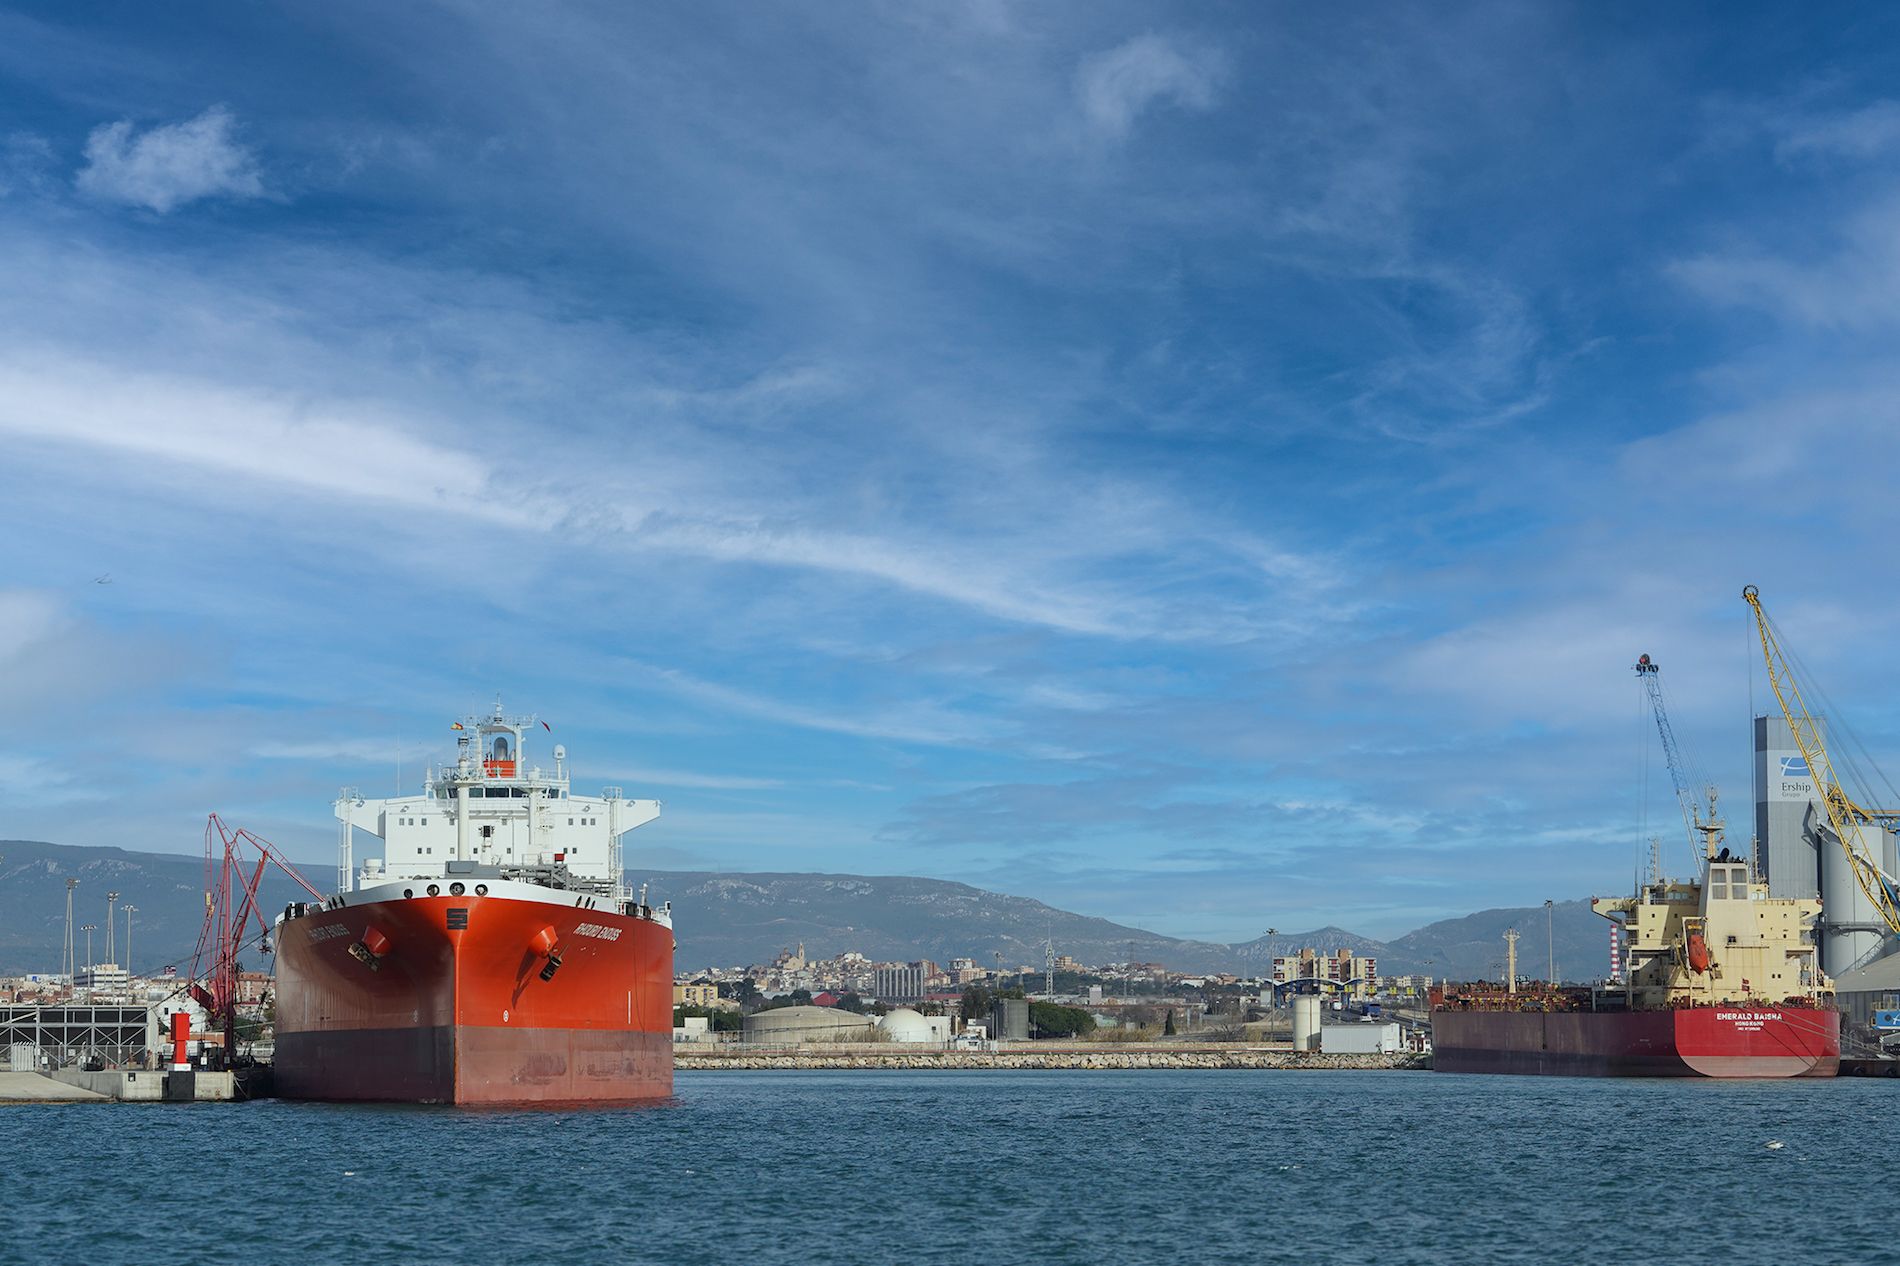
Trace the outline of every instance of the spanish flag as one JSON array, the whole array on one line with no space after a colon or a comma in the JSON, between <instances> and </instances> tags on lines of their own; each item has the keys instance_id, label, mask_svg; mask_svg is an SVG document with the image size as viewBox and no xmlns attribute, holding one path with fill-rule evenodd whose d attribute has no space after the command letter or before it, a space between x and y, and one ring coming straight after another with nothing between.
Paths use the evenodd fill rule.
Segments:
<instances>
[{"instance_id":1,"label":"spanish flag","mask_svg":"<svg viewBox=\"0 0 1900 1266\"><path fill-rule=\"evenodd\" d=\"M453 722L450 729L459 731L466 729L461 722Z\"/></svg>"}]
</instances>

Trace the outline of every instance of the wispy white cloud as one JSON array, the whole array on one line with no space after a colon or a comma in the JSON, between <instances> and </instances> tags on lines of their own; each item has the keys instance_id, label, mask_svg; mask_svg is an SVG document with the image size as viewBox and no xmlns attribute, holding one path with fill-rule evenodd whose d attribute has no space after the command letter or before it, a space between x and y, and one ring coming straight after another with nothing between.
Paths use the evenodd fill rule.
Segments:
<instances>
[{"instance_id":1,"label":"wispy white cloud","mask_svg":"<svg viewBox=\"0 0 1900 1266\"><path fill-rule=\"evenodd\" d=\"M1900 323L1900 237L1892 229L1900 206L1900 190L1887 190L1864 202L1855 203L1838 217L1804 229L1795 241L1761 241L1686 256L1666 264L1667 274L1682 286L1714 304L1758 310L1821 330L1857 330Z\"/></svg>"},{"instance_id":2,"label":"wispy white cloud","mask_svg":"<svg viewBox=\"0 0 1900 1266\"><path fill-rule=\"evenodd\" d=\"M534 517L506 499L485 496L492 470L471 454L420 440L373 405L302 399L194 377L140 372L48 351L25 357L18 350L0 361L0 433L144 461L169 462L316 491L388 501L437 512L467 513L525 526Z\"/></svg>"},{"instance_id":3,"label":"wispy white cloud","mask_svg":"<svg viewBox=\"0 0 1900 1266\"><path fill-rule=\"evenodd\" d=\"M701 679L679 670L630 661L622 664L655 685L720 709L790 726L881 740L932 745L966 745L992 740L995 728L981 719L921 701L890 707L854 707L845 703L833 708L815 708Z\"/></svg>"},{"instance_id":4,"label":"wispy white cloud","mask_svg":"<svg viewBox=\"0 0 1900 1266\"><path fill-rule=\"evenodd\" d=\"M1127 136L1141 115L1165 101L1185 110L1204 111L1211 108L1227 66L1218 52L1151 33L1137 36L1112 49L1086 58L1077 72L1076 91L1083 114L1097 131L1116 140Z\"/></svg>"},{"instance_id":5,"label":"wispy white cloud","mask_svg":"<svg viewBox=\"0 0 1900 1266\"><path fill-rule=\"evenodd\" d=\"M89 136L85 150L87 162L74 181L80 191L102 199L143 206L162 214L194 201L212 197L252 200L266 194L255 157L236 138L236 120L228 109L216 105L195 118L138 132L129 119L99 126Z\"/></svg>"},{"instance_id":6,"label":"wispy white cloud","mask_svg":"<svg viewBox=\"0 0 1900 1266\"><path fill-rule=\"evenodd\" d=\"M260 743L251 749L252 754L263 759L305 762L349 760L370 763L393 764L401 750L396 739L359 739L339 737L296 742L273 741ZM412 745L408 753L410 765L417 765L418 753Z\"/></svg>"},{"instance_id":7,"label":"wispy white cloud","mask_svg":"<svg viewBox=\"0 0 1900 1266\"><path fill-rule=\"evenodd\" d=\"M32 347L0 358L0 433L121 462L115 478L160 479L167 466L195 468L319 495L357 499L417 515L474 518L526 533L584 540L623 554L670 553L717 561L816 571L886 585L1001 620L1100 637L1232 641L1260 635L1275 623L1244 595L1219 606L1164 597L1121 569L1122 558L1172 550L1175 575L1196 556L1239 563L1251 574L1250 589L1301 601L1304 625L1323 622L1319 599L1344 579L1336 562L1304 557L1244 530L1206 524L1189 508L1141 488L1074 490L1018 461L1017 524L877 516L876 532L812 520L838 517L823 491L747 487L745 444L697 442L625 465L598 459L581 488L563 484L550 464L517 471L499 458L526 439L507 424L447 423L406 400L333 394L319 386L249 386L243 373L127 367L61 347ZM265 323L250 340L264 361L294 357L302 336ZM539 439L536 451L580 463L589 442ZM135 301L136 287L127 282L107 288L114 301ZM304 364L334 359L335 350L311 346Z\"/></svg>"},{"instance_id":8,"label":"wispy white cloud","mask_svg":"<svg viewBox=\"0 0 1900 1266\"><path fill-rule=\"evenodd\" d=\"M1900 146L1900 102L1882 99L1851 110L1820 114L1798 113L1777 118L1773 129L1781 134L1774 147L1777 157L1785 161L1808 156L1830 156L1862 160L1876 158Z\"/></svg>"},{"instance_id":9,"label":"wispy white cloud","mask_svg":"<svg viewBox=\"0 0 1900 1266\"><path fill-rule=\"evenodd\" d=\"M612 773L613 781L636 787L672 787L717 790L771 790L784 788L787 783L783 779L749 777L652 768L622 767Z\"/></svg>"},{"instance_id":10,"label":"wispy white cloud","mask_svg":"<svg viewBox=\"0 0 1900 1266\"><path fill-rule=\"evenodd\" d=\"M48 594L34 590L0 590L0 670L18 671L19 665L11 663L29 648L54 636L67 622L63 607Z\"/></svg>"}]
</instances>

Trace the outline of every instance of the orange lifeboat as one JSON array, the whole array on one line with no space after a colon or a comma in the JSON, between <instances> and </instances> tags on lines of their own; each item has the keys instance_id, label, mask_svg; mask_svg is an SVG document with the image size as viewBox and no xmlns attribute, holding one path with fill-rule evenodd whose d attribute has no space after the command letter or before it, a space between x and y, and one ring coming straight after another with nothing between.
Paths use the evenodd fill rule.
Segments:
<instances>
[{"instance_id":1,"label":"orange lifeboat","mask_svg":"<svg viewBox=\"0 0 1900 1266\"><path fill-rule=\"evenodd\" d=\"M1687 960L1692 971L1698 974L1707 973L1711 964L1711 956L1706 940L1702 932L1698 930L1689 932L1687 940Z\"/></svg>"}]
</instances>

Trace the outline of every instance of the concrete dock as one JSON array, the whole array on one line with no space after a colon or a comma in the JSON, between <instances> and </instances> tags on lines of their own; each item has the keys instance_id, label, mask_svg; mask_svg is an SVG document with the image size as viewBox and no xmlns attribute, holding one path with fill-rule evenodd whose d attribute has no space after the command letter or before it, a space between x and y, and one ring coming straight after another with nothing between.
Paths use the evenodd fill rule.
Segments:
<instances>
[{"instance_id":1,"label":"concrete dock","mask_svg":"<svg viewBox=\"0 0 1900 1266\"><path fill-rule=\"evenodd\" d=\"M65 1082L35 1072L0 1071L0 1104L91 1101L96 1102L110 1102L111 1096Z\"/></svg>"},{"instance_id":2,"label":"concrete dock","mask_svg":"<svg viewBox=\"0 0 1900 1266\"><path fill-rule=\"evenodd\" d=\"M227 1101L237 1097L233 1073L197 1071L177 1073L161 1070L103 1070L59 1069L46 1073L0 1070L0 1104L43 1102L186 1102Z\"/></svg>"},{"instance_id":3,"label":"concrete dock","mask_svg":"<svg viewBox=\"0 0 1900 1266\"><path fill-rule=\"evenodd\" d=\"M181 1073L158 1070L123 1070L87 1071L63 1068L50 1074L58 1081L120 1101L158 1102L228 1101L235 1097L234 1075L230 1072L190 1071Z\"/></svg>"}]
</instances>

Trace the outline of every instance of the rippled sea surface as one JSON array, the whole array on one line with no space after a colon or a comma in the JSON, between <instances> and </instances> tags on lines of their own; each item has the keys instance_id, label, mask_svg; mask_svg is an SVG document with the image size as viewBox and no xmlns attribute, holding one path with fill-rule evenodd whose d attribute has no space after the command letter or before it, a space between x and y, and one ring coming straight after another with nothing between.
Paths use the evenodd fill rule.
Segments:
<instances>
[{"instance_id":1,"label":"rippled sea surface","mask_svg":"<svg viewBox=\"0 0 1900 1266\"><path fill-rule=\"evenodd\" d=\"M15 1106L0 1108L1 1260L48 1262L860 1263L963 1262L983 1266L1054 1262L1894 1262L1900 1253L1890 1178L1900 1153L1900 1083L1582 1080L1385 1072L682 1072L671 1104L643 1109L565 1112L291 1104Z\"/></svg>"}]
</instances>

